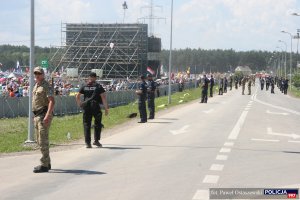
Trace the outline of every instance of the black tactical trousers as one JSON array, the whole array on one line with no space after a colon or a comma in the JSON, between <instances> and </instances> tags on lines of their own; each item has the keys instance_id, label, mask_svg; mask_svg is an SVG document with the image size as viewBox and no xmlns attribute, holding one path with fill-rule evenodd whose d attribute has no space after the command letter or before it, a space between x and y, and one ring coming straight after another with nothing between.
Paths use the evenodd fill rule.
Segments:
<instances>
[{"instance_id":1,"label":"black tactical trousers","mask_svg":"<svg viewBox=\"0 0 300 200\"><path fill-rule=\"evenodd\" d=\"M208 88L204 88L203 90L202 88L202 94L201 103L207 103L208 96L207 98L208 92Z\"/></svg>"},{"instance_id":2,"label":"black tactical trousers","mask_svg":"<svg viewBox=\"0 0 300 200\"><path fill-rule=\"evenodd\" d=\"M149 117L150 119L154 119L155 115L155 99L153 98L148 98L148 103Z\"/></svg>"},{"instance_id":3,"label":"black tactical trousers","mask_svg":"<svg viewBox=\"0 0 300 200\"><path fill-rule=\"evenodd\" d=\"M213 97L213 87L210 87L210 97Z\"/></svg>"},{"instance_id":4,"label":"black tactical trousers","mask_svg":"<svg viewBox=\"0 0 300 200\"><path fill-rule=\"evenodd\" d=\"M147 122L147 116L146 105L146 101L144 100L140 101L142 100L139 100L138 107L140 115L141 121L143 122Z\"/></svg>"},{"instance_id":5,"label":"black tactical trousers","mask_svg":"<svg viewBox=\"0 0 300 200\"><path fill-rule=\"evenodd\" d=\"M102 113L100 107L95 109L88 108L90 109L85 109L83 113L83 120L84 130L85 142L86 144L90 144L91 142L91 124L93 116L94 118L94 141L99 141L101 137L102 123Z\"/></svg>"}]
</instances>

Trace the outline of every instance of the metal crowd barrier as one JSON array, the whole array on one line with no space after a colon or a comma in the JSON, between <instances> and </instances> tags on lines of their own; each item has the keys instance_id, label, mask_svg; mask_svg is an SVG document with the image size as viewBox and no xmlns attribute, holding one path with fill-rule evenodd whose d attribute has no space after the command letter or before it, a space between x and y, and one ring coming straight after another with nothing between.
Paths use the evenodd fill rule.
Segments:
<instances>
[{"instance_id":1,"label":"metal crowd barrier","mask_svg":"<svg viewBox=\"0 0 300 200\"><path fill-rule=\"evenodd\" d=\"M24 117L28 117L28 111L29 97L13 98L0 97L0 118L9 118ZM54 113L56 116L60 116L80 113L81 109L77 106L76 101L74 96L55 96L55 106ZM107 92L107 99L110 107L115 107L128 104L137 100L137 97L134 90L128 91ZM159 87L159 96L164 96L168 95L168 86L164 85ZM184 84L183 89L188 89L195 88L195 82L188 82ZM173 84L171 87L172 93L180 91L180 87L179 84Z\"/></svg>"}]
</instances>

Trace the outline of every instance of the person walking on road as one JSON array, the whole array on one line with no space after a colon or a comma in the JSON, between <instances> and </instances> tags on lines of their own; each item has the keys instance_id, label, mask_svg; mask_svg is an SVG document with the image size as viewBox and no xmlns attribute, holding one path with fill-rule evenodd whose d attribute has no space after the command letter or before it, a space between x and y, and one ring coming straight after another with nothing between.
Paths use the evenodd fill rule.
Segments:
<instances>
[{"instance_id":1,"label":"person walking on road","mask_svg":"<svg viewBox=\"0 0 300 200\"><path fill-rule=\"evenodd\" d=\"M102 147L102 144L99 142L101 138L101 133L103 126L102 121L102 117L101 104L103 104L105 109L105 114L107 117L109 110L106 98L105 90L101 85L96 82L97 77L96 73L91 72L89 76L89 80L88 83L83 85L76 96L77 105L83 109L83 120L84 132L86 148L92 148L91 143L91 124L93 116L95 120L94 129L94 140L93 145L98 147ZM85 101L81 102L81 95L84 95L84 100Z\"/></svg>"},{"instance_id":2,"label":"person walking on road","mask_svg":"<svg viewBox=\"0 0 300 200\"><path fill-rule=\"evenodd\" d=\"M264 86L265 82L263 78L260 78L261 91L262 90L264 90Z\"/></svg>"},{"instance_id":3,"label":"person walking on road","mask_svg":"<svg viewBox=\"0 0 300 200\"><path fill-rule=\"evenodd\" d=\"M141 76L140 79L141 79L141 83L139 85L139 90L136 91L136 93L138 96L138 107L140 115L140 119L142 119L137 123L146 123L147 121L146 101L147 95L147 83L145 81L145 76Z\"/></svg>"},{"instance_id":4,"label":"person walking on road","mask_svg":"<svg viewBox=\"0 0 300 200\"><path fill-rule=\"evenodd\" d=\"M50 85L45 79L44 70L40 67L36 67L34 70L34 74L36 82L33 88L32 99L32 110L34 114L34 125L37 142L42 154L42 158L40 159L41 165L34 168L33 173L39 173L48 172L51 168L51 163L49 151L49 130L53 116L53 113L55 102L53 95L53 89Z\"/></svg>"}]
</instances>

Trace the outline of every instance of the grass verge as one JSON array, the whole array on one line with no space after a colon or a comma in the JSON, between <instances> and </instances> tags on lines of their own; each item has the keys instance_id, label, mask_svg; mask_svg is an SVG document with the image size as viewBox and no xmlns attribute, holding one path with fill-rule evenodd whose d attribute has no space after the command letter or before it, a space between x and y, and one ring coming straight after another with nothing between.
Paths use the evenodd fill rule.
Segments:
<instances>
[{"instance_id":1,"label":"grass verge","mask_svg":"<svg viewBox=\"0 0 300 200\"><path fill-rule=\"evenodd\" d=\"M293 86L290 93L291 93L291 95L297 98L300 98L300 89L299 89L294 86Z\"/></svg>"},{"instance_id":2,"label":"grass verge","mask_svg":"<svg viewBox=\"0 0 300 200\"><path fill-rule=\"evenodd\" d=\"M31 150L31 148L25 147L23 146L24 142L27 138L27 118L15 118L11 119L0 119L0 153L5 153L25 151ZM83 135L82 114L75 115L60 117L54 117L50 130L50 135L49 135L51 144L57 144L68 143L77 140L82 139ZM186 90L183 92L179 92L172 95L172 103L168 106L168 96L163 96L156 99L156 111L158 111L178 105L186 103L200 98L201 92L200 88L196 88L198 89ZM130 120L126 117L131 113L138 112L137 103L131 103L131 104L110 109L109 117L104 116L102 121L106 129L110 129L117 125L124 123ZM71 139L66 138L69 132L71 135Z\"/></svg>"}]
</instances>

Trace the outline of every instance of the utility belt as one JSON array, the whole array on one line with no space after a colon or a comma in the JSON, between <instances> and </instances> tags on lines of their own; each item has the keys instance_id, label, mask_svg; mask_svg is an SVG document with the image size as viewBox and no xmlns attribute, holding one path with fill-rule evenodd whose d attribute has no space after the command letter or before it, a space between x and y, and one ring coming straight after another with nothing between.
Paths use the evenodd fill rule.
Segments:
<instances>
[{"instance_id":1,"label":"utility belt","mask_svg":"<svg viewBox=\"0 0 300 200\"><path fill-rule=\"evenodd\" d=\"M46 114L48 110L48 107L43 107L43 108L37 111L33 111L33 113L35 117Z\"/></svg>"},{"instance_id":2,"label":"utility belt","mask_svg":"<svg viewBox=\"0 0 300 200\"><path fill-rule=\"evenodd\" d=\"M96 101L94 100L88 99L82 102L82 107L84 110L89 109L94 109L92 110L96 109L99 109L100 107L101 102Z\"/></svg>"}]
</instances>

